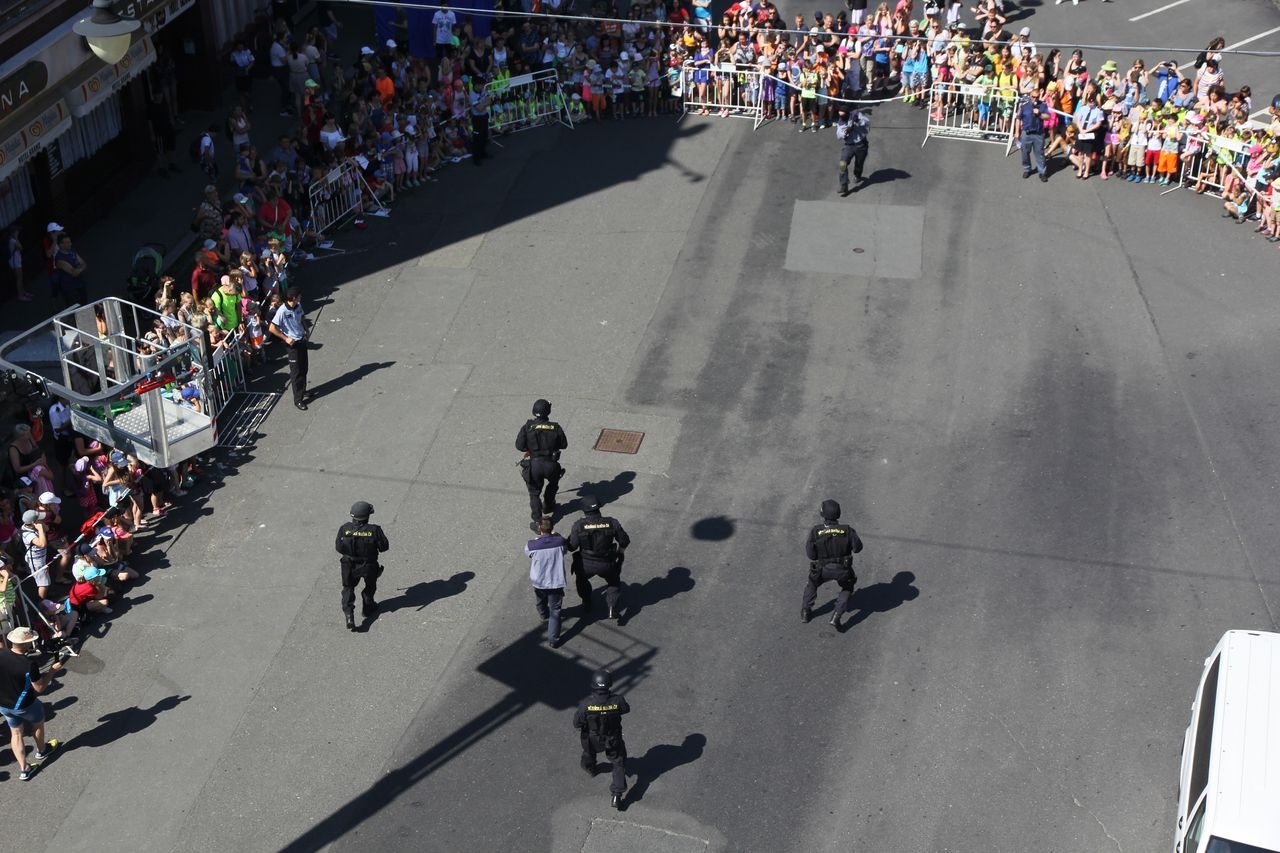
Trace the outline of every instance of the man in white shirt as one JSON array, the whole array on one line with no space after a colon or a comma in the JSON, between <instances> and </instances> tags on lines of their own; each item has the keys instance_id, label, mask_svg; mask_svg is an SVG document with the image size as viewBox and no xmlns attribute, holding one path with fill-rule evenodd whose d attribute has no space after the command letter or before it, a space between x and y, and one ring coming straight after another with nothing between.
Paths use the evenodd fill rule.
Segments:
<instances>
[{"instance_id":1,"label":"man in white shirt","mask_svg":"<svg viewBox=\"0 0 1280 853\"><path fill-rule=\"evenodd\" d=\"M452 55L453 27L457 25L457 20L456 16L449 7L447 0L440 0L440 8L433 14L432 21L435 32L435 42L437 61L443 57Z\"/></svg>"},{"instance_id":2,"label":"man in white shirt","mask_svg":"<svg viewBox=\"0 0 1280 853\"><path fill-rule=\"evenodd\" d=\"M252 108L252 79L251 68L254 63L254 55L242 42L238 42L235 49L231 55L232 62L235 67L235 84L242 106L249 112Z\"/></svg>"},{"instance_id":3,"label":"man in white shirt","mask_svg":"<svg viewBox=\"0 0 1280 853\"><path fill-rule=\"evenodd\" d=\"M292 114L294 100L289 84L289 70L287 62L288 52L284 40L286 35L280 35L272 43L269 50L269 57L272 74L280 88L281 95L280 106L282 116Z\"/></svg>"}]
</instances>

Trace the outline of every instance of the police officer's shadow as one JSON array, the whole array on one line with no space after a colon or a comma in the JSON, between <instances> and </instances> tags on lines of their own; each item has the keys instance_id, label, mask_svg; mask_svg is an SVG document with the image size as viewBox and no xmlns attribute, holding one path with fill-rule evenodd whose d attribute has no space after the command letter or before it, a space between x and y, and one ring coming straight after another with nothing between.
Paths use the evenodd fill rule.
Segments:
<instances>
[{"instance_id":1,"label":"police officer's shadow","mask_svg":"<svg viewBox=\"0 0 1280 853\"><path fill-rule=\"evenodd\" d=\"M594 481L585 481L574 491L577 496L571 500L559 504L554 515L556 521L581 512L581 499L588 495L598 498L603 507L617 500L634 489L633 483L636 477L635 471L621 471L610 480Z\"/></svg>"},{"instance_id":2,"label":"police officer's shadow","mask_svg":"<svg viewBox=\"0 0 1280 853\"><path fill-rule=\"evenodd\" d=\"M700 758L706 745L707 739L703 734L693 733L686 736L681 744L661 744L650 747L643 756L629 758L627 762L628 774L634 776L636 780L628 792L626 799L627 804L640 801L646 793L650 783L665 773L684 765L692 763Z\"/></svg>"},{"instance_id":3,"label":"police officer's shadow","mask_svg":"<svg viewBox=\"0 0 1280 853\"><path fill-rule=\"evenodd\" d=\"M851 596L846 617L841 626L846 630L863 622L873 614L887 612L919 597L919 589L914 585L915 575L909 571L897 572L892 580L857 588ZM829 605L823 609L830 610L834 605Z\"/></svg>"},{"instance_id":4,"label":"police officer's shadow","mask_svg":"<svg viewBox=\"0 0 1280 853\"><path fill-rule=\"evenodd\" d=\"M665 576L653 577L641 584L632 583L627 586L622 602L623 611L618 621L618 625L624 625L644 608L693 589L695 583L688 568L681 566L671 567Z\"/></svg>"},{"instance_id":5,"label":"police officer's shadow","mask_svg":"<svg viewBox=\"0 0 1280 853\"><path fill-rule=\"evenodd\" d=\"M475 573L470 571L457 572L450 578L425 581L399 591L399 595L378 602L378 612L371 619L367 619L363 627L366 628L381 615L405 608L415 608L419 611L440 600L460 594L466 590L467 583L475 577Z\"/></svg>"}]
</instances>

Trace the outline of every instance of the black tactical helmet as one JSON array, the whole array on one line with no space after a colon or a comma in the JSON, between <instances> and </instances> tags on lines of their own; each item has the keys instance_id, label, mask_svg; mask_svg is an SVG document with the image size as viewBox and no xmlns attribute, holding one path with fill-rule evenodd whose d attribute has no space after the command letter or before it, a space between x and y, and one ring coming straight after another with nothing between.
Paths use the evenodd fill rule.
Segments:
<instances>
[{"instance_id":1,"label":"black tactical helmet","mask_svg":"<svg viewBox=\"0 0 1280 853\"><path fill-rule=\"evenodd\" d=\"M610 689L612 685L612 678L611 673L607 670L599 670L592 674L592 689L598 691L606 691Z\"/></svg>"},{"instance_id":2,"label":"black tactical helmet","mask_svg":"<svg viewBox=\"0 0 1280 853\"><path fill-rule=\"evenodd\" d=\"M551 403L545 399L539 399L534 402L532 410L532 414L536 416L549 416L551 409Z\"/></svg>"},{"instance_id":3,"label":"black tactical helmet","mask_svg":"<svg viewBox=\"0 0 1280 853\"><path fill-rule=\"evenodd\" d=\"M820 511L823 519L829 521L834 521L840 518L841 512L841 507L837 501L829 499L823 501Z\"/></svg>"},{"instance_id":4,"label":"black tactical helmet","mask_svg":"<svg viewBox=\"0 0 1280 853\"><path fill-rule=\"evenodd\" d=\"M352 505L350 513L353 518L360 519L368 519L370 515L374 512L373 506L367 502L363 501L358 501Z\"/></svg>"},{"instance_id":5,"label":"black tactical helmet","mask_svg":"<svg viewBox=\"0 0 1280 853\"><path fill-rule=\"evenodd\" d=\"M592 495L587 495L581 499L581 506L584 512L590 512L599 511L601 504L598 498Z\"/></svg>"}]
</instances>

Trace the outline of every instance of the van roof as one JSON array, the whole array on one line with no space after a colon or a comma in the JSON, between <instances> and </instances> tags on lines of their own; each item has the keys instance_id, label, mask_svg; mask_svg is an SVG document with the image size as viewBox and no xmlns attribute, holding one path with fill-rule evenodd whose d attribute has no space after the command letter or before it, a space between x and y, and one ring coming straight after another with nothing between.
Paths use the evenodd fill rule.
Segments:
<instances>
[{"instance_id":1,"label":"van roof","mask_svg":"<svg viewBox=\"0 0 1280 853\"><path fill-rule=\"evenodd\" d=\"M1218 645L1222 651L1218 688L1216 753L1211 758L1209 786L1217 793L1211 832L1218 837L1267 849L1280 849L1280 757L1280 634L1235 630L1226 632Z\"/></svg>"}]
</instances>

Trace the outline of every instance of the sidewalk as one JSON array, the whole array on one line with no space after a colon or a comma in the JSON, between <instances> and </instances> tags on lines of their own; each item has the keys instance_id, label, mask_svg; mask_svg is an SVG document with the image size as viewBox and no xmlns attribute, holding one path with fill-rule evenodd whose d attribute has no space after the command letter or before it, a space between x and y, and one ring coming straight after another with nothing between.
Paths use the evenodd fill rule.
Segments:
<instances>
[{"instance_id":1,"label":"sidewalk","mask_svg":"<svg viewBox=\"0 0 1280 853\"><path fill-rule=\"evenodd\" d=\"M216 112L182 112L173 161L180 169L176 174L151 172L86 232L71 234L76 249L86 261L89 299L95 300L109 296L123 296L135 253L144 243L155 242L166 246L166 267L178 280L179 290L186 289L196 237L189 227L208 181L201 169L190 161L188 150L192 140L213 123L219 128L214 140L220 172L219 193L226 200L236 191L233 184L236 151L222 129L231 108L238 102L233 86L225 88L222 108ZM278 136L298 130L298 118L279 116L277 84L270 78L254 80L251 139L265 158L275 147ZM27 286L35 297L32 302L9 301L4 304L0 330L0 339L9 337L6 332L25 331L43 322L54 313L46 275L30 278ZM363 29L354 15L343 16L351 24L343 29L338 48L344 60L358 52L361 39L372 27L371 17ZM293 28L298 34L304 32L309 19ZM39 245L29 248L30 253L40 254Z\"/></svg>"}]
</instances>

